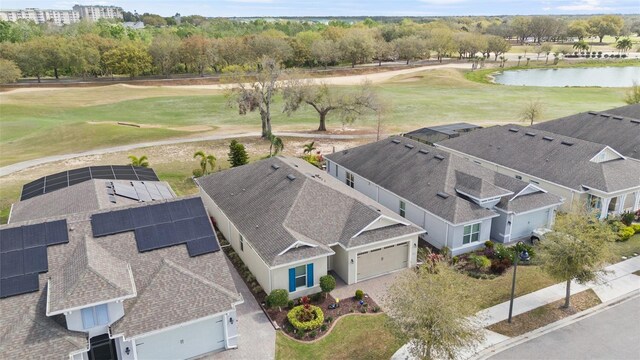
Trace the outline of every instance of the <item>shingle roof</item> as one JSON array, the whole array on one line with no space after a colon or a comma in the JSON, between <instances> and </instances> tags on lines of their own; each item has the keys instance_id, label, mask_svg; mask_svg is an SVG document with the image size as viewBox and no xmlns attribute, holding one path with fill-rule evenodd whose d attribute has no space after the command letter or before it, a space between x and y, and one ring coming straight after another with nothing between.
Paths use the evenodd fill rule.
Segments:
<instances>
[{"instance_id":1,"label":"shingle roof","mask_svg":"<svg viewBox=\"0 0 640 360\"><path fill-rule=\"evenodd\" d=\"M42 358L57 357L67 359L70 352L87 349L86 333L68 331L62 315L46 317L47 285L50 276L53 280L67 269L87 268L70 264L70 259L80 254L83 246L91 272L102 274L94 279L111 283L117 288L127 288L125 278L122 274L122 264L127 264L131 269L137 293L136 297L124 300L124 317L111 326L121 334L131 337L172 325L176 325L227 310L242 299L235 286L229 270L230 265L222 251L190 257L185 245L178 245L142 253L138 252L133 231L92 239L91 213L80 213L46 220L66 218L70 230L68 244L49 246L47 252L49 272L39 275L39 291L0 299L0 353L10 358ZM40 222L29 221L2 226L9 228ZM84 296L76 287L75 292L80 297ZM125 207L147 206L143 203ZM94 299L92 294L86 301ZM79 284L76 280L69 284Z\"/></svg>"},{"instance_id":2,"label":"shingle roof","mask_svg":"<svg viewBox=\"0 0 640 360\"><path fill-rule=\"evenodd\" d=\"M455 123L443 125L432 126L419 129L406 133L407 134L415 137L419 137L424 134L430 134L436 132L448 135L455 135L460 133L460 130L467 131L481 128L480 126L467 123L462 122L458 123Z\"/></svg>"},{"instance_id":3,"label":"shingle roof","mask_svg":"<svg viewBox=\"0 0 640 360\"><path fill-rule=\"evenodd\" d=\"M621 159L598 163L589 161L604 149L604 145L560 135L537 129L533 133L530 128L512 124L476 130L460 138L450 139L440 142L435 146L448 148L543 179L577 190L582 191L584 186L608 193L640 186L640 162ZM530 137L527 133L535 134ZM563 142L571 144L566 146ZM545 140L544 136L551 140Z\"/></svg>"},{"instance_id":4,"label":"shingle roof","mask_svg":"<svg viewBox=\"0 0 640 360\"><path fill-rule=\"evenodd\" d=\"M348 170L384 188L445 220L455 224L496 216L495 212L488 210L465 198L460 192L482 199L505 196L509 197L525 188L528 184L482 167L469 161L407 138L393 137L329 155L328 159L342 166ZM538 197L540 193L535 193L518 201L525 207L532 205L527 210L539 207ZM553 196L553 202L544 202L548 205L560 203L559 197ZM524 202L535 197L537 202ZM449 195L446 199L439 195ZM408 148L405 144L413 146Z\"/></svg>"},{"instance_id":5,"label":"shingle roof","mask_svg":"<svg viewBox=\"0 0 640 360\"><path fill-rule=\"evenodd\" d=\"M267 264L274 265L283 264L314 256L334 253L328 246L339 243L348 248L354 240L353 236L381 215L384 214L400 222L406 222L397 216L356 191L328 176L322 171L299 159L276 157L202 177L198 181L203 191L210 196ZM413 225L404 225L393 230L394 237L422 231ZM282 253L298 241L302 241L317 246L313 247L302 246ZM289 180L286 175L293 175L295 179Z\"/></svg>"},{"instance_id":6,"label":"shingle roof","mask_svg":"<svg viewBox=\"0 0 640 360\"><path fill-rule=\"evenodd\" d=\"M593 142L608 145L623 155L637 159L640 159L640 104L635 104L599 112L590 111L533 125L534 128Z\"/></svg>"}]
</instances>

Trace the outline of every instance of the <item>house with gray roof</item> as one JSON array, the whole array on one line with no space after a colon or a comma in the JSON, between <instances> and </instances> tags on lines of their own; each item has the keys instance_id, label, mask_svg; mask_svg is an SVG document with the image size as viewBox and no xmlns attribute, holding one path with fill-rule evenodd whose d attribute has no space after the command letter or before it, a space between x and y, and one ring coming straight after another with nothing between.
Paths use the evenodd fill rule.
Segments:
<instances>
[{"instance_id":1,"label":"house with gray roof","mask_svg":"<svg viewBox=\"0 0 640 360\"><path fill-rule=\"evenodd\" d=\"M601 144L607 145L625 157L640 161L640 104L634 104L599 112L590 111L532 125L533 128Z\"/></svg>"},{"instance_id":2,"label":"house with gray roof","mask_svg":"<svg viewBox=\"0 0 640 360\"><path fill-rule=\"evenodd\" d=\"M565 199L564 210L581 207L599 212L599 216L602 220L610 214L620 214L626 211L637 211L640 207L640 162L630 159L610 146L538 129L512 124L476 130L462 138L449 139L436 144L437 148L463 157L502 174L529 182Z\"/></svg>"},{"instance_id":3,"label":"house with gray roof","mask_svg":"<svg viewBox=\"0 0 640 360\"><path fill-rule=\"evenodd\" d=\"M462 122L456 123L426 127L406 133L402 135L411 139L431 145L439 141L460 136L471 131L482 128L479 126Z\"/></svg>"},{"instance_id":4,"label":"house with gray roof","mask_svg":"<svg viewBox=\"0 0 640 360\"><path fill-rule=\"evenodd\" d=\"M0 227L0 354L7 359L59 358L76 360L95 359L186 359L236 347L238 338L237 318L235 307L243 301L232 279L227 259L220 249L214 230L200 197L174 198L156 191L162 182L142 183L94 178L28 198L15 204L11 222ZM72 204L84 200L87 204Z\"/></svg>"},{"instance_id":5,"label":"house with gray roof","mask_svg":"<svg viewBox=\"0 0 640 360\"><path fill-rule=\"evenodd\" d=\"M320 292L319 278L332 271L348 284L416 265L418 236L425 231L329 176L323 171L300 159L284 157L274 157L202 177L197 180L204 203L215 224L247 266L267 293L275 289L287 289L291 298Z\"/></svg>"},{"instance_id":6,"label":"house with gray roof","mask_svg":"<svg viewBox=\"0 0 640 360\"><path fill-rule=\"evenodd\" d=\"M529 184L485 168L467 160L405 137L392 137L387 139L338 152L326 156L328 174L421 227L426 231L421 237L431 245L440 249L446 246L455 255L481 248L487 239L506 243L529 237L535 228L549 226L553 223L556 208L562 203L562 199L533 184Z\"/></svg>"}]
</instances>

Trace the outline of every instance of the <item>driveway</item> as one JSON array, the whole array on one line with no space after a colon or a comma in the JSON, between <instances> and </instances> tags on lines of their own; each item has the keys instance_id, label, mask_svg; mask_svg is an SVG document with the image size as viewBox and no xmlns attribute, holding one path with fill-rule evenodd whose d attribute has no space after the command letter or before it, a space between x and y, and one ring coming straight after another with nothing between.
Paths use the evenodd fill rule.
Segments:
<instances>
[{"instance_id":1,"label":"driveway","mask_svg":"<svg viewBox=\"0 0 640 360\"><path fill-rule=\"evenodd\" d=\"M608 309L564 327L505 350L489 358L493 360L512 359L613 359L619 360L640 358L640 295L632 299L613 306Z\"/></svg>"},{"instance_id":2,"label":"driveway","mask_svg":"<svg viewBox=\"0 0 640 360\"><path fill-rule=\"evenodd\" d=\"M359 282L355 284L348 285L334 273L331 274L336 278L336 288L331 293L332 296L339 299L352 297L355 295L355 291L359 289L371 296L380 307L385 310L384 300L387 295L387 291L389 288L403 272L408 271L408 269L404 269L395 272Z\"/></svg>"},{"instance_id":3,"label":"driveway","mask_svg":"<svg viewBox=\"0 0 640 360\"><path fill-rule=\"evenodd\" d=\"M229 263L230 272L235 283L236 287L243 297L244 303L236 307L238 319L238 329L239 335L238 348L209 355L204 359L215 359L266 360L275 358L275 331L273 327L262 311L259 305L247 287L234 267Z\"/></svg>"}]
</instances>

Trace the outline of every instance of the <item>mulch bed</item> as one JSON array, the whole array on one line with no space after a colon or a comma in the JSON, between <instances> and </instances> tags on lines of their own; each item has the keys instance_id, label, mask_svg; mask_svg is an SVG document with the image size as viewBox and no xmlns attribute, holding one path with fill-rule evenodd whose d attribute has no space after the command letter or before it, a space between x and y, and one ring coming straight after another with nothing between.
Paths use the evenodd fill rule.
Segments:
<instances>
[{"instance_id":1,"label":"mulch bed","mask_svg":"<svg viewBox=\"0 0 640 360\"><path fill-rule=\"evenodd\" d=\"M518 336L542 327L595 306L602 302L592 289L588 289L579 293L575 294L570 297L570 307L566 309L561 307L564 305L564 298L557 301L516 316L512 318L512 323L510 324L505 320L487 327L487 329L510 337Z\"/></svg>"},{"instance_id":2,"label":"mulch bed","mask_svg":"<svg viewBox=\"0 0 640 360\"><path fill-rule=\"evenodd\" d=\"M326 297L322 294L317 301L311 301L311 304L320 307L324 314L325 323L323 327L302 333L291 326L287 318L287 314L290 309L285 307L280 312L278 308L266 310L272 321L276 322L284 333L296 339L306 341L311 341L323 336L331 330L331 324L337 320L338 318L347 314L358 313L380 313L381 310L376 302L365 294L363 301L365 305L360 305L360 302L353 297L340 299L338 308L333 309L329 309L329 305L334 304L336 300L330 295ZM299 299L294 300L295 306L299 304Z\"/></svg>"}]
</instances>

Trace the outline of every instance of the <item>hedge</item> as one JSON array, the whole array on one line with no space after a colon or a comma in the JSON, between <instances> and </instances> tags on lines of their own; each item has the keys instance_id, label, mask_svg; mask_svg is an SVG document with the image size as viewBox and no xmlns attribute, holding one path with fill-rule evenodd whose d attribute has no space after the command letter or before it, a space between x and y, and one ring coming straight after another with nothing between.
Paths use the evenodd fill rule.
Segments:
<instances>
[{"instance_id":1,"label":"hedge","mask_svg":"<svg viewBox=\"0 0 640 360\"><path fill-rule=\"evenodd\" d=\"M320 308L316 306L310 305L311 311L315 313L315 319L307 322L302 322L298 320L298 314L303 311L304 305L298 305L288 312L287 317L292 326L294 326L297 330L306 331L315 329L321 326L324 322L324 316L323 312Z\"/></svg>"}]
</instances>

